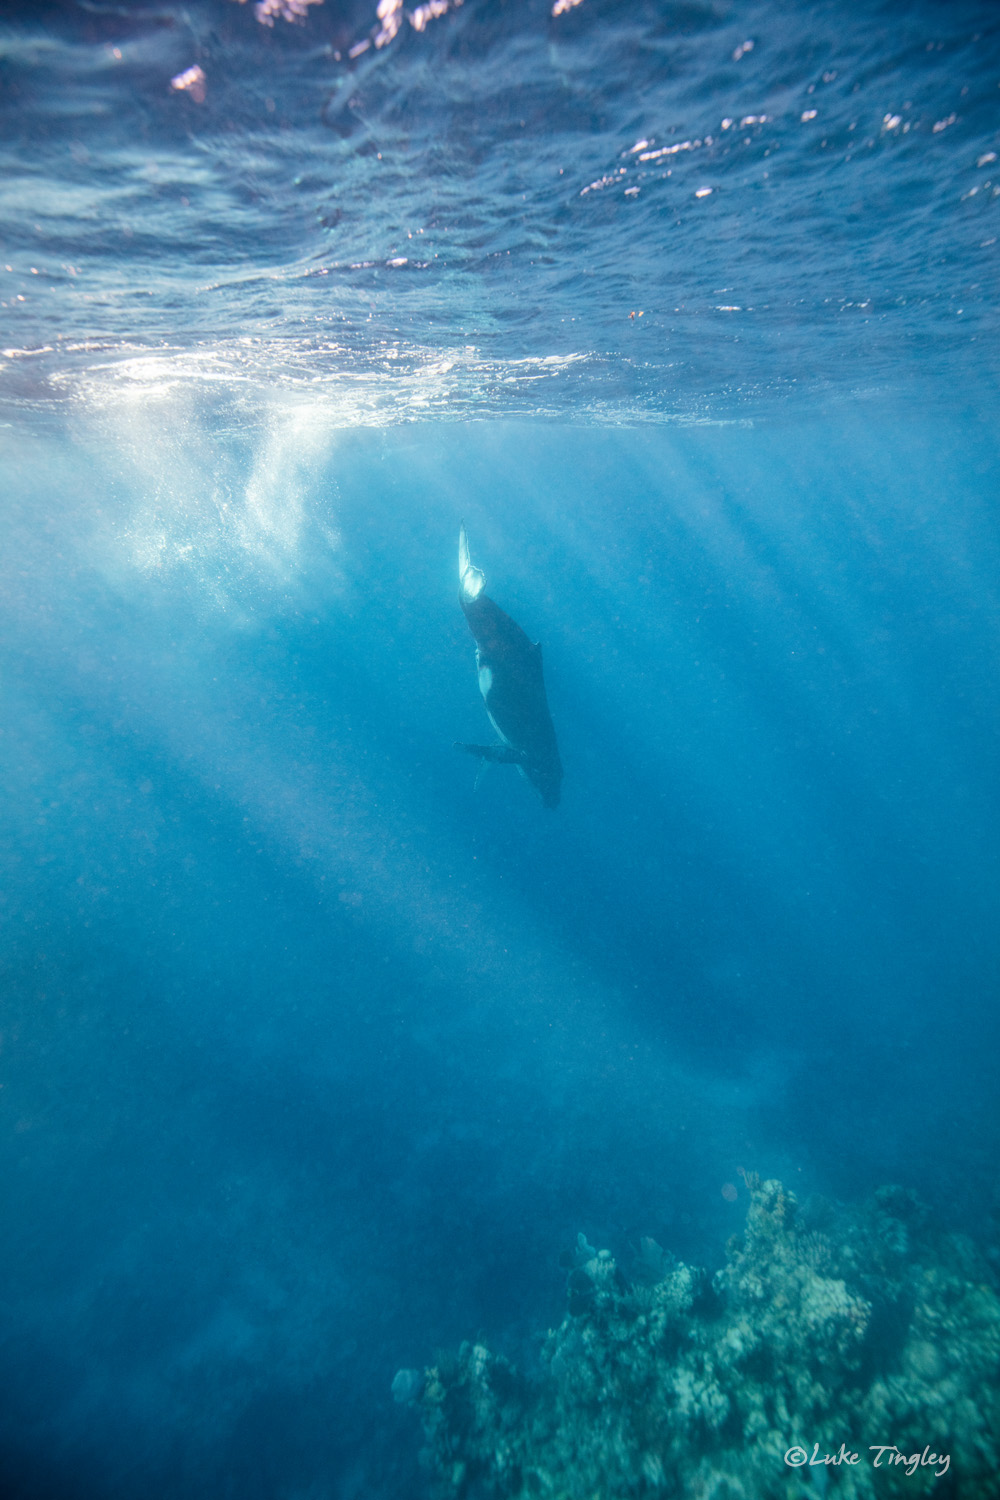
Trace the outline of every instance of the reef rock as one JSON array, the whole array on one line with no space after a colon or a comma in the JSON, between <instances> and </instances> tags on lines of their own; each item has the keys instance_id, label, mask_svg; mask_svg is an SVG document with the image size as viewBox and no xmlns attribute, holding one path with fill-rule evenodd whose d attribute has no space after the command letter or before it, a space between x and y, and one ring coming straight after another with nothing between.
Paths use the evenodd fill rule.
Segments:
<instances>
[{"instance_id":1,"label":"reef rock","mask_svg":"<svg viewBox=\"0 0 1000 1500\"><path fill-rule=\"evenodd\" d=\"M968 1241L932 1231L916 1198L901 1189L884 1189L861 1210L816 1203L803 1212L780 1182L751 1179L746 1231L728 1244L726 1265L712 1278L673 1259L651 1240L642 1240L634 1275L626 1278L608 1250L595 1251L582 1234L568 1257L568 1313L543 1341L540 1376L529 1380L481 1343L462 1345L456 1356L394 1383L394 1393L419 1409L427 1441L426 1457L441 1495L459 1500L629 1500L633 1497L694 1500L878 1500L898 1496L993 1500L1000 1494L1000 1300L984 1263Z\"/></svg>"}]
</instances>

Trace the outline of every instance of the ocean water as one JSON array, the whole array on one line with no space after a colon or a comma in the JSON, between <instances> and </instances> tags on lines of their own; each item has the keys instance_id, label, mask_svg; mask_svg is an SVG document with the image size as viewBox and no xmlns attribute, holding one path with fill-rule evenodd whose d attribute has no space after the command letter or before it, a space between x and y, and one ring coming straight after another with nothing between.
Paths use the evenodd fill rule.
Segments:
<instances>
[{"instance_id":1,"label":"ocean water","mask_svg":"<svg viewBox=\"0 0 1000 1500\"><path fill-rule=\"evenodd\" d=\"M392 1376L475 1334L523 1361L565 1304L559 1254L579 1233L622 1254L643 1235L711 1268L747 1211L739 1169L851 1202L889 1181L916 1190L941 1222L994 1245L997 1219L998 861L1000 15L968 0L717 0L713 3L387 3L55 0L0 8L0 1164L0 1494L13 1500L418 1500L429 1493L415 1417L390 1397ZM461 520L492 597L540 642L565 773L561 806L549 812L509 766L477 768L452 745L490 737L456 585Z\"/></svg>"}]
</instances>

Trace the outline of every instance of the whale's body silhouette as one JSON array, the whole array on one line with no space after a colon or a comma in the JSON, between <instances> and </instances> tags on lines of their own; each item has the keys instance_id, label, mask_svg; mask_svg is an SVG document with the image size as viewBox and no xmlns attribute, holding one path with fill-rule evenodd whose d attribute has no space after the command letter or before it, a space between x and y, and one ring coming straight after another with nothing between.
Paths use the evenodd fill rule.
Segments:
<instances>
[{"instance_id":1,"label":"whale's body silhouette","mask_svg":"<svg viewBox=\"0 0 1000 1500\"><path fill-rule=\"evenodd\" d=\"M559 803L563 772L544 685L541 645L532 643L521 627L485 594L485 575L471 563L465 526L461 526L459 546L460 603L476 643L479 685L490 720L502 743L491 745L458 744L459 748L486 761L514 764L539 793L545 806L554 809Z\"/></svg>"}]
</instances>

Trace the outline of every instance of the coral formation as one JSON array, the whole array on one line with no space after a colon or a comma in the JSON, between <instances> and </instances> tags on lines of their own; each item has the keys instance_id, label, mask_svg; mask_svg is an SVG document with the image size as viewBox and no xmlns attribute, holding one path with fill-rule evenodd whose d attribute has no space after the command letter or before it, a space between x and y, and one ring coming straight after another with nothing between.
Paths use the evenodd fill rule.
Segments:
<instances>
[{"instance_id":1,"label":"coral formation","mask_svg":"<svg viewBox=\"0 0 1000 1500\"><path fill-rule=\"evenodd\" d=\"M780 1183L749 1177L750 1205L744 1233L729 1242L725 1266L712 1278L673 1259L652 1240L643 1239L632 1275L626 1278L608 1251L594 1249L581 1234L568 1257L568 1315L543 1341L540 1374L529 1380L480 1341L422 1372L401 1372L393 1391L419 1408L427 1441L426 1456L441 1494L459 1500L625 1500L629 1497L682 1497L686 1500L872 1500L898 1496L993 1500L1000 1492L1000 1302L983 1261L967 1240L932 1230L919 1201L903 1189L885 1188L860 1210L814 1202L802 1209Z\"/></svg>"}]
</instances>

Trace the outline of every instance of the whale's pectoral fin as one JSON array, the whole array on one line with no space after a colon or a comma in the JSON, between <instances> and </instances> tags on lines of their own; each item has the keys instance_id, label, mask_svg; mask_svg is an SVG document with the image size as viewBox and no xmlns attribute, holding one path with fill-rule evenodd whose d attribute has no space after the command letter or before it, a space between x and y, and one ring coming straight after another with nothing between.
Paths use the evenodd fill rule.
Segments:
<instances>
[{"instance_id":1,"label":"whale's pectoral fin","mask_svg":"<svg viewBox=\"0 0 1000 1500\"><path fill-rule=\"evenodd\" d=\"M460 597L464 603L470 604L478 597L485 585L485 574L473 565L470 558L466 528L463 521L460 528L459 549L459 563Z\"/></svg>"},{"instance_id":2,"label":"whale's pectoral fin","mask_svg":"<svg viewBox=\"0 0 1000 1500\"><path fill-rule=\"evenodd\" d=\"M475 756L484 761L502 764L522 765L526 759L523 752L511 746L500 744L493 744L485 745L460 742L454 742L454 748Z\"/></svg>"}]
</instances>

